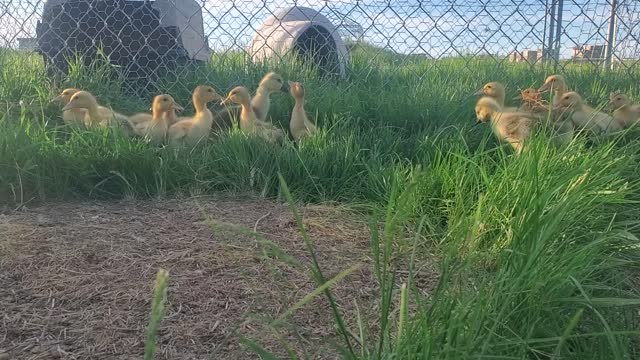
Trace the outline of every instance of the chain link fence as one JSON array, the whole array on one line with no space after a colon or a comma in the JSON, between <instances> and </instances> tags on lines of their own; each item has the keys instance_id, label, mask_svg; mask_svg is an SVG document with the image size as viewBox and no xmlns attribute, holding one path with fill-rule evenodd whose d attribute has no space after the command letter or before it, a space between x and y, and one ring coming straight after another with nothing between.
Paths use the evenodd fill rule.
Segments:
<instances>
[{"instance_id":1,"label":"chain link fence","mask_svg":"<svg viewBox=\"0 0 640 360\"><path fill-rule=\"evenodd\" d=\"M498 66L507 66L512 63L533 68L539 67L560 72L576 64L582 67L620 72L634 79L640 78L640 0L502 0L498 1L344 0L329 1L311 0L232 0L224 1L202 0L109 1L97 0L0 0L0 48L41 53L51 78L69 73L69 61L79 56L87 63L102 55L128 79L134 89L147 89L171 74L178 79L186 74L182 67L226 60L248 66L265 61L282 63L293 54L328 78L356 79L352 64L356 52L373 66L377 63L372 59L385 58L395 67L423 60L430 65L412 68L416 76L424 76L425 69L439 66L439 62L455 58L490 60Z\"/></svg>"}]
</instances>

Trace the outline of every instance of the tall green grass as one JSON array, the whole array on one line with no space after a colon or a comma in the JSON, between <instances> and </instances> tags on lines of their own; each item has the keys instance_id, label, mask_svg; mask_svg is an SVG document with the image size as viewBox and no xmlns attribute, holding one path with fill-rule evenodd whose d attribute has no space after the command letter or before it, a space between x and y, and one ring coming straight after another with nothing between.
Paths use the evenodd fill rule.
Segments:
<instances>
[{"instance_id":1,"label":"tall green grass","mask_svg":"<svg viewBox=\"0 0 640 360\"><path fill-rule=\"evenodd\" d=\"M41 62L34 56L3 51L0 56L0 201L11 206L62 198L158 197L226 191L274 197L287 192L298 202L336 202L363 205L372 212L372 256L380 292L379 330L367 329L363 312L357 329L342 322L339 306L332 310L344 342L341 347L345 357L363 359L418 358L433 359L630 359L638 356L638 237L638 158L640 142L631 136L594 147L579 139L565 149L553 147L543 133L534 138L528 151L518 157L495 141L486 127L473 125L473 92L490 79L507 83L510 92L540 83L552 70L471 58L455 58L438 61L414 58L404 60L390 53L370 54L378 50L362 46L353 50L347 80L323 79L316 71L292 60L261 66L247 66L241 55L216 56L207 66L181 69L179 77L163 79L157 86L186 106L193 86L207 82L223 92L240 83L254 88L265 71L274 70L307 86L307 109L316 115L321 132L296 149L290 144L274 146L234 130L212 138L208 143L187 151L153 147L110 130L87 130L62 126L59 109L47 103L55 91L45 76ZM151 98L135 99L122 91L122 82L105 63L92 66L72 66L69 78L57 87L74 86L91 90L105 104L125 113L147 110ZM603 104L611 91L621 90L636 98L639 94L633 77L624 72L605 73L582 67L569 67L564 71L569 83L594 105ZM423 262L433 259L426 254L436 253L440 269L439 283L433 292L425 295L413 277ZM284 94L275 96L271 115L276 123L286 125L293 100ZM320 292L332 297L319 263L314 268ZM409 263L410 275L402 277L395 270ZM264 351L257 343L248 342L255 350ZM376 232L381 222L385 231Z\"/></svg>"},{"instance_id":2,"label":"tall green grass","mask_svg":"<svg viewBox=\"0 0 640 360\"><path fill-rule=\"evenodd\" d=\"M544 139L536 139L530 150L518 159L499 153L495 167L485 165L486 153L471 154L463 150L453 151L439 146L434 152L439 154L433 168L416 174L408 183L393 182L385 212L373 218L371 247L374 272L380 288L376 316L378 329L369 329L359 306L355 318L360 320L347 329L339 312L335 316L338 333L351 335L339 346L345 358L356 359L632 359L638 356L640 293L637 282L640 259L637 231L637 202L628 198L638 188L623 175L636 160L637 147L625 148L626 154L611 143L593 151L578 143L568 150L548 148ZM440 278L434 290L426 296L416 280L417 273L427 259L424 255L425 246L440 255ZM429 197L438 197L442 206L416 211L416 205ZM278 358L253 342L244 342L265 358ZM326 286L321 286L331 304L335 301ZM321 264L313 262L311 272L320 273ZM635 221L621 221L630 211ZM407 276L397 272L401 268L410 270ZM319 285L331 283L323 279Z\"/></svg>"}]
</instances>

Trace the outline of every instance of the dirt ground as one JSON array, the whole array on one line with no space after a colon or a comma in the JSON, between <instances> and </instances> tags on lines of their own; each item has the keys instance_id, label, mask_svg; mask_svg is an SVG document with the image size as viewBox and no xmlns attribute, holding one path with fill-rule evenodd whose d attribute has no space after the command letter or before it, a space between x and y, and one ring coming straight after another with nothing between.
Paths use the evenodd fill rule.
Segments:
<instances>
[{"instance_id":1,"label":"dirt ground","mask_svg":"<svg viewBox=\"0 0 640 360\"><path fill-rule=\"evenodd\" d=\"M5 213L0 216L0 359L142 359L155 274L160 267L170 272L167 312L159 333L157 359L248 359L259 358L239 343L240 336L248 337L285 357L283 341L289 343L302 358L325 359L338 358L335 348L336 332L328 301L322 296L298 310L285 326L276 329L267 325L315 288L308 266L310 258L289 208L284 204L266 200L201 198L184 200L60 203ZM351 329L356 330L356 302L364 316L377 310L377 291L372 272L367 219L336 208L309 206L301 209L305 226L314 241L326 276L331 277L356 264L363 265L333 288ZM435 276L426 276L424 288L434 284ZM254 229L264 238L259 240L245 231ZM375 316L371 316L370 327L375 330Z\"/></svg>"}]
</instances>

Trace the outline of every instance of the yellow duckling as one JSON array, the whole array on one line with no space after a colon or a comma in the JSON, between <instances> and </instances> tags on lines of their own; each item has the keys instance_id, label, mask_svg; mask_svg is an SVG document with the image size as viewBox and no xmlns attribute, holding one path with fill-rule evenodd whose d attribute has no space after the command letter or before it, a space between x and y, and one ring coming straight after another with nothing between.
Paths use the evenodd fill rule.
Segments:
<instances>
[{"instance_id":1,"label":"yellow duckling","mask_svg":"<svg viewBox=\"0 0 640 360\"><path fill-rule=\"evenodd\" d=\"M129 117L129 121L137 127L142 125L144 123L151 122L153 119L153 106L148 110L152 113L141 113L135 114ZM177 122L178 118L176 115L176 111L180 112L184 110L184 107L178 106L171 112L166 112L164 113L167 119L169 127L170 126ZM173 114L173 116L170 115Z\"/></svg>"},{"instance_id":2,"label":"yellow duckling","mask_svg":"<svg viewBox=\"0 0 640 360\"><path fill-rule=\"evenodd\" d=\"M190 118L180 118L179 121L169 127L168 132L168 137L171 144L176 145L183 144L193 146L207 138L211 130L214 119L212 113L207 107L207 103L223 99L212 87L204 85L200 85L193 91L192 99L195 110L194 116Z\"/></svg>"},{"instance_id":3,"label":"yellow duckling","mask_svg":"<svg viewBox=\"0 0 640 360\"><path fill-rule=\"evenodd\" d=\"M98 105L96 98L90 93L86 91L80 91L72 95L68 104L63 109L63 111L67 111L77 109L85 109L87 112L85 120L88 126L100 126L104 127L111 126L120 127L130 136L134 135L133 128L133 124L130 123L127 117L103 106Z\"/></svg>"},{"instance_id":4,"label":"yellow duckling","mask_svg":"<svg viewBox=\"0 0 640 360\"><path fill-rule=\"evenodd\" d=\"M613 117L618 124L623 128L627 128L635 124L640 123L640 105L633 105L630 99L625 94L617 93L612 93L610 96L610 108L613 112Z\"/></svg>"},{"instance_id":5,"label":"yellow duckling","mask_svg":"<svg viewBox=\"0 0 640 360\"><path fill-rule=\"evenodd\" d=\"M259 136L270 142L278 142L284 140L284 134L282 130L269 123L257 119L254 109L251 105L251 97L248 90L244 87L239 86L231 90L226 99L222 100L222 105L227 105L231 103L237 104L241 106L239 124L242 131L247 134L254 134Z\"/></svg>"},{"instance_id":6,"label":"yellow duckling","mask_svg":"<svg viewBox=\"0 0 640 360\"><path fill-rule=\"evenodd\" d=\"M274 72L266 74L260 82L256 91L256 94L251 101L257 119L264 122L267 121L267 117L271 102L270 98L271 94L278 92L288 92L289 90L288 85L280 75Z\"/></svg>"},{"instance_id":7,"label":"yellow duckling","mask_svg":"<svg viewBox=\"0 0 640 360\"><path fill-rule=\"evenodd\" d=\"M288 86L280 75L271 71L262 78L256 91L256 95L252 98L251 102L256 118L260 121L266 122L271 103L270 96L274 93L282 91L283 92L289 92ZM215 125L215 129L225 129L231 127L234 120L238 119L241 111L240 106L231 106L227 105L224 109L219 110L215 112L215 117L216 121Z\"/></svg>"},{"instance_id":8,"label":"yellow duckling","mask_svg":"<svg viewBox=\"0 0 640 360\"><path fill-rule=\"evenodd\" d=\"M504 108L505 104L506 92L506 88L502 83L498 82L491 82L484 85L481 89L477 91L474 95L482 95L494 99L500 106ZM515 111L518 109L514 107L509 107L504 109L504 111Z\"/></svg>"},{"instance_id":9,"label":"yellow duckling","mask_svg":"<svg viewBox=\"0 0 640 360\"><path fill-rule=\"evenodd\" d=\"M596 135L612 133L623 129L611 116L594 109L585 104L581 96L575 92L567 92L560 98L555 110L570 113L570 118L576 129L585 129Z\"/></svg>"},{"instance_id":10,"label":"yellow duckling","mask_svg":"<svg viewBox=\"0 0 640 360\"><path fill-rule=\"evenodd\" d=\"M87 115L87 109L71 109L69 110L63 111L63 120L65 124L85 124L85 119ZM64 90L51 101L65 107L70 101L73 95L82 90L75 88L69 88Z\"/></svg>"},{"instance_id":11,"label":"yellow duckling","mask_svg":"<svg viewBox=\"0 0 640 360\"><path fill-rule=\"evenodd\" d=\"M289 84L290 94L295 100L295 104L292 111L290 123L290 129L293 139L297 142L305 136L313 134L316 130L315 126L308 118L304 108L304 104L305 90L302 84L298 82L293 82Z\"/></svg>"},{"instance_id":12,"label":"yellow duckling","mask_svg":"<svg viewBox=\"0 0 640 360\"><path fill-rule=\"evenodd\" d=\"M524 147L524 142L530 135L532 127L537 124L538 118L530 113L504 111L502 107L496 100L490 97L482 97L477 103L475 107L476 116L478 122L483 122L490 121L493 132L500 140L508 142L516 151L517 153L521 153Z\"/></svg>"},{"instance_id":13,"label":"yellow duckling","mask_svg":"<svg viewBox=\"0 0 640 360\"><path fill-rule=\"evenodd\" d=\"M553 90L554 94L553 105L556 106L559 104L560 100L565 93L569 91L564 77L561 75L551 75L546 78L543 85L537 91L541 93Z\"/></svg>"},{"instance_id":14,"label":"yellow duckling","mask_svg":"<svg viewBox=\"0 0 640 360\"><path fill-rule=\"evenodd\" d=\"M151 143L158 144L162 144L166 138L168 129L170 125L176 122L176 111L180 111L184 110L181 106L177 104L172 96L165 94L155 96L152 105L152 112L150 121L136 123L134 130L137 135L147 138ZM138 114L133 116L134 117L141 115L149 115L147 114Z\"/></svg>"}]
</instances>

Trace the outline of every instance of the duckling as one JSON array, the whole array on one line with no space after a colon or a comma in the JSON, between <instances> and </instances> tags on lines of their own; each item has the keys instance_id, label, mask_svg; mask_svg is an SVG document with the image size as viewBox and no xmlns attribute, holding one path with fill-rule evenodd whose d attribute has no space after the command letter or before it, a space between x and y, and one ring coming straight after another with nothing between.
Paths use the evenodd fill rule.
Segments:
<instances>
[{"instance_id":1,"label":"duckling","mask_svg":"<svg viewBox=\"0 0 640 360\"><path fill-rule=\"evenodd\" d=\"M251 102L257 119L264 122L266 121L271 102L270 99L270 95L276 92L280 91L285 93L290 91L288 84L284 82L283 77L273 71L263 77L258 86L256 93Z\"/></svg>"},{"instance_id":2,"label":"duckling","mask_svg":"<svg viewBox=\"0 0 640 360\"><path fill-rule=\"evenodd\" d=\"M207 107L207 103L223 99L212 87L204 85L200 85L193 91L192 99L195 110L195 115L190 118L180 118L179 121L169 127L168 132L168 137L172 145L186 144L192 147L202 140L206 138L211 130L214 119L212 112Z\"/></svg>"},{"instance_id":3,"label":"duckling","mask_svg":"<svg viewBox=\"0 0 640 360\"><path fill-rule=\"evenodd\" d=\"M557 106L561 99L564 94L569 91L564 77L561 75L551 75L546 78L543 85L537 91L541 93L553 90L554 92L553 106Z\"/></svg>"},{"instance_id":4,"label":"duckling","mask_svg":"<svg viewBox=\"0 0 640 360\"><path fill-rule=\"evenodd\" d=\"M482 97L477 103L475 107L476 116L478 122L483 122L490 121L493 132L499 139L507 142L515 149L517 153L521 153L524 147L525 140L530 136L531 128L537 124L538 119L534 116L528 113L520 112L512 112L504 111L502 107L496 100L490 97Z\"/></svg>"},{"instance_id":5,"label":"duckling","mask_svg":"<svg viewBox=\"0 0 640 360\"><path fill-rule=\"evenodd\" d=\"M90 93L86 91L79 91L74 94L71 97L68 104L63 109L63 111L67 111L77 109L85 109L87 112L85 119L86 124L89 126L100 126L104 127L109 126L121 127L127 135L131 136L134 135L133 129L134 127L132 123L130 123L127 117L103 106L98 105L96 98Z\"/></svg>"},{"instance_id":6,"label":"duckling","mask_svg":"<svg viewBox=\"0 0 640 360\"><path fill-rule=\"evenodd\" d=\"M244 87L239 87L233 88L226 98L222 101L222 105L226 105L233 103L240 105L241 109L239 122L240 128L242 131L248 134L255 134L272 143L282 141L284 138L284 134L282 130L277 128L272 124L257 119L254 109L251 105L251 97L248 90Z\"/></svg>"},{"instance_id":7,"label":"duckling","mask_svg":"<svg viewBox=\"0 0 640 360\"><path fill-rule=\"evenodd\" d=\"M479 90L474 95L481 95L492 98L502 107L504 108L505 105L506 91L505 87L502 83L498 82L491 82L486 84ZM506 111L515 111L518 109L514 107L510 107L503 110Z\"/></svg>"},{"instance_id":8,"label":"duckling","mask_svg":"<svg viewBox=\"0 0 640 360\"><path fill-rule=\"evenodd\" d=\"M185 109L178 105L171 95L163 94L155 97L152 104L152 112L151 121L142 122L136 123L134 130L136 134L144 137L154 144L161 144L165 141L168 129L172 121L175 122L176 118L176 110L180 111ZM136 116L149 114L137 114Z\"/></svg>"},{"instance_id":9,"label":"duckling","mask_svg":"<svg viewBox=\"0 0 640 360\"><path fill-rule=\"evenodd\" d=\"M640 122L640 105L632 105L631 101L625 94L617 93L611 93L610 98L610 108L613 112L613 117L618 124L623 128L629 127Z\"/></svg>"},{"instance_id":10,"label":"duckling","mask_svg":"<svg viewBox=\"0 0 640 360\"><path fill-rule=\"evenodd\" d=\"M258 120L264 122L266 121L271 102L270 95L279 91L288 92L289 88L280 75L274 72L270 72L262 78L256 91L256 95L252 99L252 106ZM223 109L219 110L214 113L216 120L214 126L216 130L225 129L231 127L234 121L240 117L241 107L236 105L232 106L227 105Z\"/></svg>"},{"instance_id":11,"label":"duckling","mask_svg":"<svg viewBox=\"0 0 640 360\"><path fill-rule=\"evenodd\" d=\"M289 84L290 94L295 100L295 104L291 114L290 127L291 134L295 142L297 142L305 136L313 134L316 130L315 126L308 118L304 108L304 104L305 90L302 84L298 82L292 82Z\"/></svg>"},{"instance_id":12,"label":"duckling","mask_svg":"<svg viewBox=\"0 0 640 360\"><path fill-rule=\"evenodd\" d=\"M560 99L555 108L558 111L566 111L570 112L570 118L574 125L578 129L585 129L596 135L604 134L622 130L622 126L610 116L594 109L585 104L581 96L575 92L566 92Z\"/></svg>"},{"instance_id":13,"label":"duckling","mask_svg":"<svg viewBox=\"0 0 640 360\"><path fill-rule=\"evenodd\" d=\"M65 124L85 124L85 119L87 115L87 109L70 109L72 110L63 111L63 115L62 117ZM73 95L82 90L75 88L67 88L62 91L59 95L52 99L52 102L58 104L62 106L66 106L70 101Z\"/></svg>"},{"instance_id":14,"label":"duckling","mask_svg":"<svg viewBox=\"0 0 640 360\"><path fill-rule=\"evenodd\" d=\"M129 117L129 121L136 127L143 126L144 128L144 123L153 122L153 101L152 103L152 107L148 108L151 113L141 113L135 114ZM169 127L178 121L178 119L176 115L176 111L182 111L185 109L180 106L176 106L172 111L164 112L165 117Z\"/></svg>"}]
</instances>

